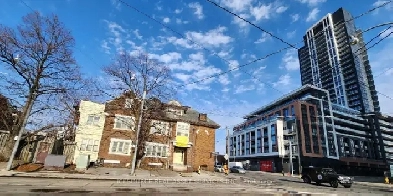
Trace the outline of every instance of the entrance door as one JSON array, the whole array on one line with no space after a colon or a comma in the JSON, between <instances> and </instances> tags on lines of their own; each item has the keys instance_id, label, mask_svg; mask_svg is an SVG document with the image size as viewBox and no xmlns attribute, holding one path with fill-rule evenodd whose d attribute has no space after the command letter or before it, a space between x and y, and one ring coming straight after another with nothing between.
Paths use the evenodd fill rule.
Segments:
<instances>
[{"instance_id":1,"label":"entrance door","mask_svg":"<svg viewBox=\"0 0 393 196\"><path fill-rule=\"evenodd\" d=\"M49 144L46 142L40 142L38 150L36 157L36 163L44 163L46 158L48 154L49 148Z\"/></svg>"},{"instance_id":2,"label":"entrance door","mask_svg":"<svg viewBox=\"0 0 393 196\"><path fill-rule=\"evenodd\" d=\"M173 158L173 164L180 164L184 165L184 151L180 149L176 148L174 149Z\"/></svg>"}]
</instances>

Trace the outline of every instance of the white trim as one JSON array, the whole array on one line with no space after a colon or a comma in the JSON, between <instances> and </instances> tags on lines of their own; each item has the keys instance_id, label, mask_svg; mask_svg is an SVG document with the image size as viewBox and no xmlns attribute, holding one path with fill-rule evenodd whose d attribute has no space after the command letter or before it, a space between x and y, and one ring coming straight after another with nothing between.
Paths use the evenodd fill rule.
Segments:
<instances>
[{"instance_id":1,"label":"white trim","mask_svg":"<svg viewBox=\"0 0 393 196\"><path fill-rule=\"evenodd\" d=\"M131 153L131 148L136 146L132 143L132 140L119 139L115 138L111 138L110 141L110 145L108 150L108 154L118 155L123 156L129 156ZM127 153L115 152L110 151L112 150L113 144L115 142L119 142L130 143L128 150L127 148Z\"/></svg>"},{"instance_id":2,"label":"white trim","mask_svg":"<svg viewBox=\"0 0 393 196\"><path fill-rule=\"evenodd\" d=\"M120 160L104 160L104 163L109 163L116 164L120 164Z\"/></svg>"}]
</instances>

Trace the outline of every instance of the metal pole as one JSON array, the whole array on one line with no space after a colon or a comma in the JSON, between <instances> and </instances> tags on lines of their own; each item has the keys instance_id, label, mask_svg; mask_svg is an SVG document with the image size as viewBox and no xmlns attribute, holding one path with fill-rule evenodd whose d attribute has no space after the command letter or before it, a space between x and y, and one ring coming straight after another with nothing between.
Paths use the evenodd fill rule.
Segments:
<instances>
[{"instance_id":1,"label":"metal pole","mask_svg":"<svg viewBox=\"0 0 393 196\"><path fill-rule=\"evenodd\" d=\"M37 96L33 93L30 99L27 103L25 112L24 113L24 118L20 127L17 139L14 145L13 150L9 159L6 169L7 171L11 170L12 164L19 146L20 141L26 126L30 113L32 109L33 103L36 97Z\"/></svg>"},{"instance_id":2,"label":"metal pole","mask_svg":"<svg viewBox=\"0 0 393 196\"><path fill-rule=\"evenodd\" d=\"M143 112L145 97L146 99L146 90L144 90L143 93L141 104L140 113L138 123L136 134L135 145L135 150L133 156L131 170L131 175L134 175L135 172L136 158L138 148L139 138L139 133L141 128Z\"/></svg>"},{"instance_id":3,"label":"metal pole","mask_svg":"<svg viewBox=\"0 0 393 196\"><path fill-rule=\"evenodd\" d=\"M228 155L227 166L229 169L230 155L230 142L229 131L228 127L226 127L226 131L227 141L226 140L227 144L227 150L226 148L227 152L226 154Z\"/></svg>"},{"instance_id":4,"label":"metal pole","mask_svg":"<svg viewBox=\"0 0 393 196\"><path fill-rule=\"evenodd\" d=\"M293 165L292 160L292 141L289 141L289 163L291 171L292 176L291 174L292 177L293 175L293 167L292 163Z\"/></svg>"}]
</instances>

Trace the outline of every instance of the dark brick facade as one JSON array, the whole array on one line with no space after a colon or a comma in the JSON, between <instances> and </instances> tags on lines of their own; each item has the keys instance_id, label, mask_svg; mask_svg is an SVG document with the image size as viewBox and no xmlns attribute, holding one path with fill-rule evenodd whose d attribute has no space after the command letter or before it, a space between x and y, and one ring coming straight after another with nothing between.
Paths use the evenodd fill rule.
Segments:
<instances>
[{"instance_id":1,"label":"dark brick facade","mask_svg":"<svg viewBox=\"0 0 393 196\"><path fill-rule=\"evenodd\" d=\"M146 135L143 139L139 141L141 146L145 142L151 142L164 144L169 146L168 154L167 158L146 157L142 157L140 167L148 167L148 163L162 163L162 168L169 168L173 163L173 154L175 147L172 142L176 140L176 122L185 122L190 124L189 138L190 146L183 148L184 152L184 164L194 171L196 171L200 165L207 166L207 169L212 171L214 168L214 163L215 159L212 153L215 152L215 131L219 126L215 124L208 125L209 120L206 115L199 115L199 117L195 119L195 122L186 121L181 119L174 119L166 118L161 116L158 120L168 122L170 126L170 133L166 136L147 133L148 130L141 130L141 135ZM120 161L120 164L105 164L106 166L117 167L122 167L129 166L131 162L134 148L131 148L131 155L125 155L109 154L111 138L130 140L135 141L136 135L136 131L114 129L115 119L115 114L120 115L125 115L129 116L130 112L124 109L124 98L119 98L107 103L106 108L107 117L106 118L99 151L99 158L103 158L106 160L115 160ZM144 147L139 147L139 151L144 151ZM185 116L191 112L185 112Z\"/></svg>"}]
</instances>

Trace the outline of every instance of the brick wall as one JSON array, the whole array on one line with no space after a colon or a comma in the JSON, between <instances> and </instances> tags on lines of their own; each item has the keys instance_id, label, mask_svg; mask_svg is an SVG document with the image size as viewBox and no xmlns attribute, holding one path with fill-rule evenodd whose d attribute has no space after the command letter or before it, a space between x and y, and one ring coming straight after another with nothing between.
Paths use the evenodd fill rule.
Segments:
<instances>
[{"instance_id":1,"label":"brick wall","mask_svg":"<svg viewBox=\"0 0 393 196\"><path fill-rule=\"evenodd\" d=\"M193 160L193 167L194 171L198 169L198 166L203 165L207 165L207 169L211 171L215 170L214 169L214 165L215 159L213 154L212 156L212 152L215 152L215 129L199 126L192 126L193 134L193 143L194 145L191 150L192 151L191 156L191 160Z\"/></svg>"},{"instance_id":2,"label":"brick wall","mask_svg":"<svg viewBox=\"0 0 393 196\"><path fill-rule=\"evenodd\" d=\"M115 155L109 153L111 138L130 140L135 141L136 132L127 130L113 130L114 126L115 114L125 115L129 115L130 112L125 111L123 107L124 103L124 99L117 99L108 103L105 111L110 114L106 118L99 150L99 157L108 160L119 160L121 164L105 164L106 166L117 167L123 167L130 164L132 159L133 147L130 155ZM213 154L211 153L215 151L215 129L202 126L191 125L190 128L189 141L194 145L185 149L186 156L184 164L192 166L192 170L196 171L199 165L207 165L207 169L211 171L214 169L214 163L215 159ZM150 135L139 142L152 142L165 144L169 144L168 158L142 157L141 166L143 168L149 168L148 163L162 163L164 169L165 168L173 163L173 155L174 147L171 142L176 139L176 122L170 122L171 131L170 136Z\"/></svg>"}]
</instances>

